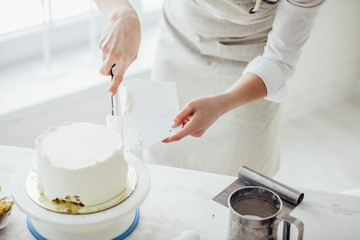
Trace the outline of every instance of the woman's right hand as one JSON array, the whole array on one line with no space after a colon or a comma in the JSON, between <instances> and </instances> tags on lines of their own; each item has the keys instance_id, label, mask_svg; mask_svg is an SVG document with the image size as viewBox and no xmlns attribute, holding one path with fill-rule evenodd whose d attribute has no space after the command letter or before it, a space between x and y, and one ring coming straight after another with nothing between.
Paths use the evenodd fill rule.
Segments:
<instances>
[{"instance_id":1,"label":"woman's right hand","mask_svg":"<svg viewBox=\"0 0 360 240\"><path fill-rule=\"evenodd\" d=\"M137 13L127 1L127 2L116 15L113 19L110 19L104 30L100 41L99 46L102 51L103 57L102 55L103 64L100 69L100 73L104 75L111 75L112 66L116 65L113 71L113 80L108 90L113 95L116 93L119 86L123 79L124 74L130 65L137 57L139 47L141 38L140 22Z\"/></svg>"}]
</instances>

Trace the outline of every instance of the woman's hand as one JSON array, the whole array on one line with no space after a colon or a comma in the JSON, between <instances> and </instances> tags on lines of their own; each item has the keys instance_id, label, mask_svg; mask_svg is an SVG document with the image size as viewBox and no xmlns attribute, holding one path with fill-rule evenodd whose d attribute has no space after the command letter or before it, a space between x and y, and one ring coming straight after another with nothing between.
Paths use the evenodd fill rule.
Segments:
<instances>
[{"instance_id":1,"label":"woman's hand","mask_svg":"<svg viewBox=\"0 0 360 240\"><path fill-rule=\"evenodd\" d=\"M113 96L117 91L118 87L122 81L125 72L129 66L137 57L141 36L140 23L136 12L129 3L128 5L124 5L115 18L110 20L104 30L100 41L99 46L103 54L102 61L103 59L103 64L100 69L100 73L104 75L110 75L113 65L116 65L113 72L114 77L109 89L109 91Z\"/></svg>"},{"instance_id":2,"label":"woman's hand","mask_svg":"<svg viewBox=\"0 0 360 240\"><path fill-rule=\"evenodd\" d=\"M172 136L164 140L163 142L167 143L179 140L189 135L196 137L201 137L210 126L222 115L227 111L227 96L224 94L211 97L204 97L195 99L188 103L182 111L175 117L174 122L174 127L184 124L183 130L182 129Z\"/></svg>"},{"instance_id":3,"label":"woman's hand","mask_svg":"<svg viewBox=\"0 0 360 240\"><path fill-rule=\"evenodd\" d=\"M229 111L244 104L257 100L266 96L267 92L265 84L260 77L255 74L247 72L224 93L211 97L206 97L195 99L188 103L182 111L178 114L174 120L174 127L176 127L183 123L184 127L174 135L164 140L165 143L177 141L189 135L196 137L201 137L204 133L220 116Z\"/></svg>"}]
</instances>

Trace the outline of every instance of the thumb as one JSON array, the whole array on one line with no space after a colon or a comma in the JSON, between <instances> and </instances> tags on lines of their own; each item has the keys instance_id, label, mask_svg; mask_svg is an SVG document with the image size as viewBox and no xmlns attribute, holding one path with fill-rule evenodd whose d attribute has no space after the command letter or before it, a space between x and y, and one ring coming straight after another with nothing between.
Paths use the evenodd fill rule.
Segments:
<instances>
[{"instance_id":1,"label":"thumb","mask_svg":"<svg viewBox=\"0 0 360 240\"><path fill-rule=\"evenodd\" d=\"M173 127L177 127L178 126L185 121L185 118L186 120L188 116L192 114L194 110L193 109L188 103L184 108L174 119L172 123L173 123Z\"/></svg>"}]
</instances>

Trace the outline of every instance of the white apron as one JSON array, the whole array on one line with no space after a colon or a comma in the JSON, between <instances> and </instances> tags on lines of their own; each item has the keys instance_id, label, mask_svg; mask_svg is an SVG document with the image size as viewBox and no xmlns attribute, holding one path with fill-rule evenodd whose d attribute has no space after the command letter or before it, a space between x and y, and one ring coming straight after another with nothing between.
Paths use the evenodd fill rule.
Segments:
<instances>
[{"instance_id":1,"label":"white apron","mask_svg":"<svg viewBox=\"0 0 360 240\"><path fill-rule=\"evenodd\" d=\"M267 39L267 35L271 28L277 4L269 4L262 2L259 10L254 14L248 14L249 10L254 7L255 1L249 0L242 1L230 0L171 0L165 1L160 38L151 78L155 80L174 81L177 85L181 109L191 100L203 96L210 96L223 92L239 79L248 62L257 56L262 54ZM277 171L279 159L278 134L279 120L279 104L262 99L242 106L222 116L199 139L189 136L177 142L169 143L158 143L144 152L145 162L236 176L240 167L245 165L264 174L271 176Z\"/></svg>"}]
</instances>

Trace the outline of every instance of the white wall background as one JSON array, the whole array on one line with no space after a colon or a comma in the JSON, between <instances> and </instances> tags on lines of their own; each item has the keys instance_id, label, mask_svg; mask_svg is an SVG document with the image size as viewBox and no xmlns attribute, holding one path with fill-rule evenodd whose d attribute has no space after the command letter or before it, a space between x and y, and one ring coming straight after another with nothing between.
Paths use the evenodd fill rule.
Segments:
<instances>
[{"instance_id":1,"label":"white wall background","mask_svg":"<svg viewBox=\"0 0 360 240\"><path fill-rule=\"evenodd\" d=\"M298 65L296 73L289 83L289 94L287 99L284 103L284 119L291 119L321 107L329 106L336 101L353 94L360 94L360 15L358 12L360 9L360 1L356 0L345 0L341 1L333 0L327 0L320 10L311 36L305 46Z\"/></svg>"},{"instance_id":2,"label":"white wall background","mask_svg":"<svg viewBox=\"0 0 360 240\"><path fill-rule=\"evenodd\" d=\"M284 120L291 119L310 112L321 107L329 106L336 101L355 94L360 94L359 88L360 82L360 15L358 11L360 7L360 1L356 0L328 0L321 8L311 37L305 47L295 75L289 84L289 96L284 105ZM80 92L61 97L0 116L0 144L34 148L34 139L48 127L58 125L66 121L85 121L104 124L106 115L109 111L109 97L105 94L108 83L104 82L95 87L89 88ZM144 71L128 78L144 77L148 76L149 71ZM138 61L143 57L149 58L150 63L152 55L140 54ZM8 99L10 104L13 99Z\"/></svg>"}]
</instances>

